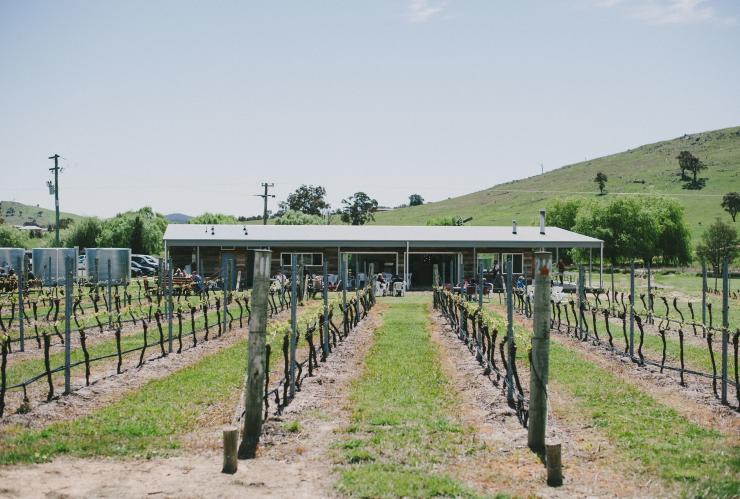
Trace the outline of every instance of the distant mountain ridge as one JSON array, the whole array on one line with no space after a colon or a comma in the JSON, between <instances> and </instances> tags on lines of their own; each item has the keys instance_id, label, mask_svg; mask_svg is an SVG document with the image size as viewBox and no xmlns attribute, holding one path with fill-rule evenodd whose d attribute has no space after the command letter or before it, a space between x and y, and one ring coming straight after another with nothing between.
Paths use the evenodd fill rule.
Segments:
<instances>
[{"instance_id":1,"label":"distant mountain ridge","mask_svg":"<svg viewBox=\"0 0 740 499\"><path fill-rule=\"evenodd\" d=\"M169 223L177 223L175 224L187 223L193 217L182 213L173 213L163 216Z\"/></svg>"},{"instance_id":2,"label":"distant mountain ridge","mask_svg":"<svg viewBox=\"0 0 740 499\"><path fill-rule=\"evenodd\" d=\"M33 224L44 228L55 224L55 210L25 204L13 201L0 201L0 217L6 225L26 225ZM60 212L60 220L67 218L76 221L86 217L66 212Z\"/></svg>"}]
</instances>

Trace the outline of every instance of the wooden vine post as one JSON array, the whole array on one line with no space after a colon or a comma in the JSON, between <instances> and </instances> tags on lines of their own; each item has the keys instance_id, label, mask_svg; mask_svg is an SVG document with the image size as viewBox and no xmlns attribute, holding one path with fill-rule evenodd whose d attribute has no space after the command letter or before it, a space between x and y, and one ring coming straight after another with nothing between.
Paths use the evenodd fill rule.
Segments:
<instances>
[{"instance_id":1,"label":"wooden vine post","mask_svg":"<svg viewBox=\"0 0 740 499\"><path fill-rule=\"evenodd\" d=\"M242 439L238 449L238 458L247 459L255 457L262 426L262 412L263 390L266 373L266 355L267 303L270 283L269 279L270 275L271 251L267 250L255 250L254 279L252 298L252 312L249 325L249 330L247 360L247 379L245 391L245 410L243 426ZM228 431L234 431L230 429L223 433L226 441Z\"/></svg>"},{"instance_id":2,"label":"wooden vine post","mask_svg":"<svg viewBox=\"0 0 740 499\"><path fill-rule=\"evenodd\" d=\"M551 293L550 275L552 265L550 252L538 251L535 256L534 307L533 322L531 374L530 379L530 395L528 429L528 445L534 452L541 453L545 452L545 442L548 399L547 391L549 362L550 297Z\"/></svg>"}]
</instances>

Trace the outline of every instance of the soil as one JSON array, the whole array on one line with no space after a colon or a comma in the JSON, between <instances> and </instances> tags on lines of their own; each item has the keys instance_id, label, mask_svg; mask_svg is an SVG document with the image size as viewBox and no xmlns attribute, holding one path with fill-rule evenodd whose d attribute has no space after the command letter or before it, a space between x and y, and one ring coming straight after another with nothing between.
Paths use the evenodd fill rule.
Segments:
<instances>
[{"instance_id":1,"label":"soil","mask_svg":"<svg viewBox=\"0 0 740 499\"><path fill-rule=\"evenodd\" d=\"M332 353L326 362L320 364L313 377L306 378L299 393L280 417L270 417L265 424L257 459L240 461L238 470L233 476L221 473L221 428L209 427L205 433L185 436L186 450L192 455L148 460L86 460L64 457L49 463L0 468L0 495L11 497L188 497L325 497L334 495L331 461L327 456L339 430L348 424L347 386L361 371L361 364L371 344L372 335L382 318L382 305L378 305L369 314ZM288 421L298 423L298 431L290 433L285 426ZM223 407L223 418L231 415L234 407Z\"/></svg>"}]
</instances>

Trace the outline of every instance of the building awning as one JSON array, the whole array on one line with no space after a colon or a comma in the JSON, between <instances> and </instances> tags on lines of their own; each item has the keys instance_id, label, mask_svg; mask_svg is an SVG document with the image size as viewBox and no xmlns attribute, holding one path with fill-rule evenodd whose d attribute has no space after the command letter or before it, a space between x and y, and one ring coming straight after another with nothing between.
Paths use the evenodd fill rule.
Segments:
<instances>
[{"instance_id":1,"label":"building awning","mask_svg":"<svg viewBox=\"0 0 740 499\"><path fill-rule=\"evenodd\" d=\"M599 248L603 244L601 240L556 227L546 227L543 235L539 227L519 226L515 235L511 226L392 226L370 225L357 226L345 225L227 225L169 224L164 235L164 239L168 247L186 246L263 248L268 247L301 247L386 248L413 247L424 248Z\"/></svg>"}]
</instances>

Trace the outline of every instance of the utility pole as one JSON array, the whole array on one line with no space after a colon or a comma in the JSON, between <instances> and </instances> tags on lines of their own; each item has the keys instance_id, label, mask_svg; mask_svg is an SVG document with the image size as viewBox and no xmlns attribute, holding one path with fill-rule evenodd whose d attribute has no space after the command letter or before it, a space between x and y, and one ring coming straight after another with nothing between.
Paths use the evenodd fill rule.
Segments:
<instances>
[{"instance_id":1,"label":"utility pole","mask_svg":"<svg viewBox=\"0 0 740 499\"><path fill-rule=\"evenodd\" d=\"M56 218L55 227L55 246L60 248L59 228L60 220L58 186L59 186L58 181L59 168L58 163L59 156L60 155L56 154L48 158L54 160L54 167L48 170L54 172L54 189Z\"/></svg>"},{"instance_id":2,"label":"utility pole","mask_svg":"<svg viewBox=\"0 0 740 499\"><path fill-rule=\"evenodd\" d=\"M263 218L263 225L267 225L268 213L268 198L270 197L275 198L275 195L268 193L269 188L274 187L274 183L261 182L261 185L264 189L264 194L255 195L261 197L262 197L264 201Z\"/></svg>"}]
</instances>

